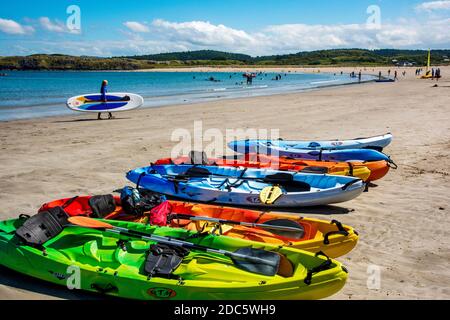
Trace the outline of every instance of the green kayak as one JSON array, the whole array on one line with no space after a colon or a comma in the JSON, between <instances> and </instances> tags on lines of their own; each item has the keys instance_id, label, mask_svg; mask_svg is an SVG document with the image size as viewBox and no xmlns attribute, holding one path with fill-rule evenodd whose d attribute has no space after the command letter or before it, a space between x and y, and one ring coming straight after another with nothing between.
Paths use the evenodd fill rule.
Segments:
<instances>
[{"instance_id":1,"label":"green kayak","mask_svg":"<svg viewBox=\"0 0 450 320\"><path fill-rule=\"evenodd\" d=\"M165 246L160 243L128 234L110 232L110 230L89 228L73 225L65 226L54 235L52 229L44 230L47 240L37 245L31 245L23 240L33 232L21 227L30 219L23 217L18 219L0 222L0 263L6 267L30 276L71 288L86 290L123 298L148 300L159 299L232 299L236 300L251 299L321 299L337 292L346 284L347 272L340 263L323 256L295 249L262 244L224 236L201 235L182 229L148 226L136 223L117 221L107 221L111 226L126 229L137 234L170 237L206 247L233 252L257 252L267 256L267 251L275 251L290 262L293 268L289 276L277 274L268 275L246 268L254 262L235 260L225 255L197 250ZM155 269L155 250L168 250L164 257L170 260L170 271L161 276L164 265L157 259ZM153 267L152 272L147 271Z\"/></svg>"}]
</instances>

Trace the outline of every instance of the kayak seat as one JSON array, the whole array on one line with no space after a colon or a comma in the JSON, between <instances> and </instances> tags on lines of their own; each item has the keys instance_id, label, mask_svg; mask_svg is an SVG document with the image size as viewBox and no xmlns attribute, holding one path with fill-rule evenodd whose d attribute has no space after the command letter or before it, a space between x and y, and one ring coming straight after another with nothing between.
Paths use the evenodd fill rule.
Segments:
<instances>
[{"instance_id":1,"label":"kayak seat","mask_svg":"<svg viewBox=\"0 0 450 320\"><path fill-rule=\"evenodd\" d=\"M204 168L194 166L190 168L185 172L185 173L177 175L177 177L194 178L198 178L207 177L211 176L211 172L208 170Z\"/></svg>"},{"instance_id":2,"label":"kayak seat","mask_svg":"<svg viewBox=\"0 0 450 320\"><path fill-rule=\"evenodd\" d=\"M298 181L294 180L294 176L292 174L284 173L277 173L273 175L269 175L264 178L264 182L266 183L279 185L283 187L287 192L307 192L311 190L311 186L307 183L302 181Z\"/></svg>"},{"instance_id":3,"label":"kayak seat","mask_svg":"<svg viewBox=\"0 0 450 320\"><path fill-rule=\"evenodd\" d=\"M38 247L43 245L44 243L60 234L68 222L68 216L62 207L55 207L39 213L27 219L23 224L23 225L16 230L16 236L20 239L27 245Z\"/></svg>"},{"instance_id":4,"label":"kayak seat","mask_svg":"<svg viewBox=\"0 0 450 320\"><path fill-rule=\"evenodd\" d=\"M321 174L325 174L329 172L328 168L324 167L316 166L308 166L306 167L299 172L306 173Z\"/></svg>"},{"instance_id":5,"label":"kayak seat","mask_svg":"<svg viewBox=\"0 0 450 320\"><path fill-rule=\"evenodd\" d=\"M116 204L113 195L109 194L108 195L104 195L92 196L89 200L88 202L92 210L92 217L95 218L103 218L110 214L116 210Z\"/></svg>"}]
</instances>

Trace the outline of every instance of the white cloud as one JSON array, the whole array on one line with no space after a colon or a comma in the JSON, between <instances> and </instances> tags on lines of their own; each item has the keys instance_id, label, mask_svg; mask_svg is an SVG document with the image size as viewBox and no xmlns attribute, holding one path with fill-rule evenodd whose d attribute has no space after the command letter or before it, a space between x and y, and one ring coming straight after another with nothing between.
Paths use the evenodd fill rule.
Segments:
<instances>
[{"instance_id":1,"label":"white cloud","mask_svg":"<svg viewBox=\"0 0 450 320\"><path fill-rule=\"evenodd\" d=\"M21 35L29 34L34 32L34 28L30 26L24 26L13 20L5 19L0 18L0 31L8 34Z\"/></svg>"},{"instance_id":2,"label":"white cloud","mask_svg":"<svg viewBox=\"0 0 450 320\"><path fill-rule=\"evenodd\" d=\"M416 6L416 9L422 11L442 10L450 10L450 1L448 0L442 0L440 1L435 1L425 2L420 4Z\"/></svg>"},{"instance_id":3,"label":"white cloud","mask_svg":"<svg viewBox=\"0 0 450 320\"><path fill-rule=\"evenodd\" d=\"M152 25L158 33L163 34L163 38L169 37L170 39L177 40L193 45L210 46L224 46L229 47L248 46L254 43L257 39L256 37L251 35L244 31L231 28L221 24L217 25L214 25L209 22L201 21L181 22L183 23L171 22L159 19L153 21Z\"/></svg>"},{"instance_id":4,"label":"white cloud","mask_svg":"<svg viewBox=\"0 0 450 320\"><path fill-rule=\"evenodd\" d=\"M138 33L148 33L150 30L148 26L144 24L137 22L131 21L129 21L124 23L125 26L132 31Z\"/></svg>"},{"instance_id":5,"label":"white cloud","mask_svg":"<svg viewBox=\"0 0 450 320\"><path fill-rule=\"evenodd\" d=\"M51 32L60 33L68 33L79 34L81 30L72 30L68 29L66 25L63 22L56 20L54 22L47 17L42 17L38 19L41 26L43 29Z\"/></svg>"},{"instance_id":6,"label":"white cloud","mask_svg":"<svg viewBox=\"0 0 450 320\"><path fill-rule=\"evenodd\" d=\"M383 23L379 29L370 28L365 24L339 24L331 25L289 24L268 26L256 32L251 32L205 21L173 22L159 19L149 23L136 23L129 21L123 24L127 28L121 31L122 39L97 41L84 39L76 42L66 41L60 38L43 42L36 39L32 41L27 41L26 46L30 52L63 53L78 55L116 56L149 54L154 53L208 49L245 53L253 56L260 55L283 54L322 49L343 48L367 48L371 49L382 48L450 48L450 17L430 19L399 19L395 22ZM43 28L57 32L69 32L60 23L41 18L40 22ZM4 31L2 21L0 18L0 30ZM11 54L5 45L5 54Z\"/></svg>"},{"instance_id":7,"label":"white cloud","mask_svg":"<svg viewBox=\"0 0 450 320\"><path fill-rule=\"evenodd\" d=\"M114 56L131 55L137 55L166 52L210 49L244 53L252 55L261 55L280 54L321 49L342 48L409 48L450 47L450 33L444 32L450 28L450 18L438 20L432 20L425 23L413 20L401 19L396 23L382 24L380 29L376 30L369 28L364 24L311 25L303 24L290 24L269 26L257 32L252 33L222 25L215 25L207 21L175 22L156 20L148 24L148 33L125 31L121 33L126 39L114 40L90 41L67 41L27 42L27 48L33 48L32 52L65 53L80 55Z\"/></svg>"},{"instance_id":8,"label":"white cloud","mask_svg":"<svg viewBox=\"0 0 450 320\"><path fill-rule=\"evenodd\" d=\"M39 20L39 21L41 25L45 30L53 32L62 33L67 31L66 27L63 23L56 21L58 22L53 22L47 17L41 17Z\"/></svg>"},{"instance_id":9,"label":"white cloud","mask_svg":"<svg viewBox=\"0 0 450 320\"><path fill-rule=\"evenodd\" d=\"M364 24L309 25L305 24L290 24L269 26L257 32L251 33L220 24L216 25L206 21L174 22L158 19L149 24L152 40L158 40L161 46L170 48L181 47L187 50L195 50L208 48L212 49L246 53L252 55L278 54L321 49L342 48L411 48L418 47L423 48L435 45L449 46L450 42L450 33L446 32L450 27L449 19L434 20L419 23L414 20L400 19L395 23L382 24L378 30ZM134 39L141 42L146 39Z\"/></svg>"}]
</instances>

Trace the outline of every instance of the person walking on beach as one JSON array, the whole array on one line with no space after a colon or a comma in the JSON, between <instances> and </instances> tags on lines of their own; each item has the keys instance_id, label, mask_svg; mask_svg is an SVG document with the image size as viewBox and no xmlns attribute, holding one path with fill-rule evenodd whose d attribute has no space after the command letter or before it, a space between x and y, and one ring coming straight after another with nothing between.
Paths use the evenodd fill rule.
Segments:
<instances>
[{"instance_id":1,"label":"person walking on beach","mask_svg":"<svg viewBox=\"0 0 450 320\"><path fill-rule=\"evenodd\" d=\"M390 76L391 72L390 68L388 71L388 76Z\"/></svg>"},{"instance_id":2,"label":"person walking on beach","mask_svg":"<svg viewBox=\"0 0 450 320\"><path fill-rule=\"evenodd\" d=\"M437 68L435 72L436 81L439 81L439 79L441 76L441 72L440 68Z\"/></svg>"},{"instance_id":3,"label":"person walking on beach","mask_svg":"<svg viewBox=\"0 0 450 320\"><path fill-rule=\"evenodd\" d=\"M360 83L362 79L362 74L361 69L358 74L358 79Z\"/></svg>"},{"instance_id":4,"label":"person walking on beach","mask_svg":"<svg viewBox=\"0 0 450 320\"><path fill-rule=\"evenodd\" d=\"M108 81L107 80L103 80L100 91L101 97L101 101L103 102L107 102L107 96L108 88L107 90L108 85ZM108 119L112 119L113 117L111 112L108 112ZM101 120L101 112L99 112L98 115L98 120Z\"/></svg>"},{"instance_id":5,"label":"person walking on beach","mask_svg":"<svg viewBox=\"0 0 450 320\"><path fill-rule=\"evenodd\" d=\"M398 74L397 70L395 70L394 75L394 80L398 80Z\"/></svg>"},{"instance_id":6,"label":"person walking on beach","mask_svg":"<svg viewBox=\"0 0 450 320\"><path fill-rule=\"evenodd\" d=\"M383 72L379 71L379 80L383 79L382 78L382 73Z\"/></svg>"}]
</instances>

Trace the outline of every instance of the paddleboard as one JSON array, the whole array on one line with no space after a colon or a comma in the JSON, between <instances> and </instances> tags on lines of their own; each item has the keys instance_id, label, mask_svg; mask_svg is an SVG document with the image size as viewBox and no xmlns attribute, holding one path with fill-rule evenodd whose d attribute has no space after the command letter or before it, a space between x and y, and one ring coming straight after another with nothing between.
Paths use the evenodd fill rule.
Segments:
<instances>
[{"instance_id":1,"label":"paddleboard","mask_svg":"<svg viewBox=\"0 0 450 320\"><path fill-rule=\"evenodd\" d=\"M77 96L68 99L67 103L67 107L73 111L86 112L98 113L105 112L119 112L132 110L137 108L143 105L144 99L140 95L129 93L110 93L106 95L106 102L102 101L101 94L89 94Z\"/></svg>"}]
</instances>

